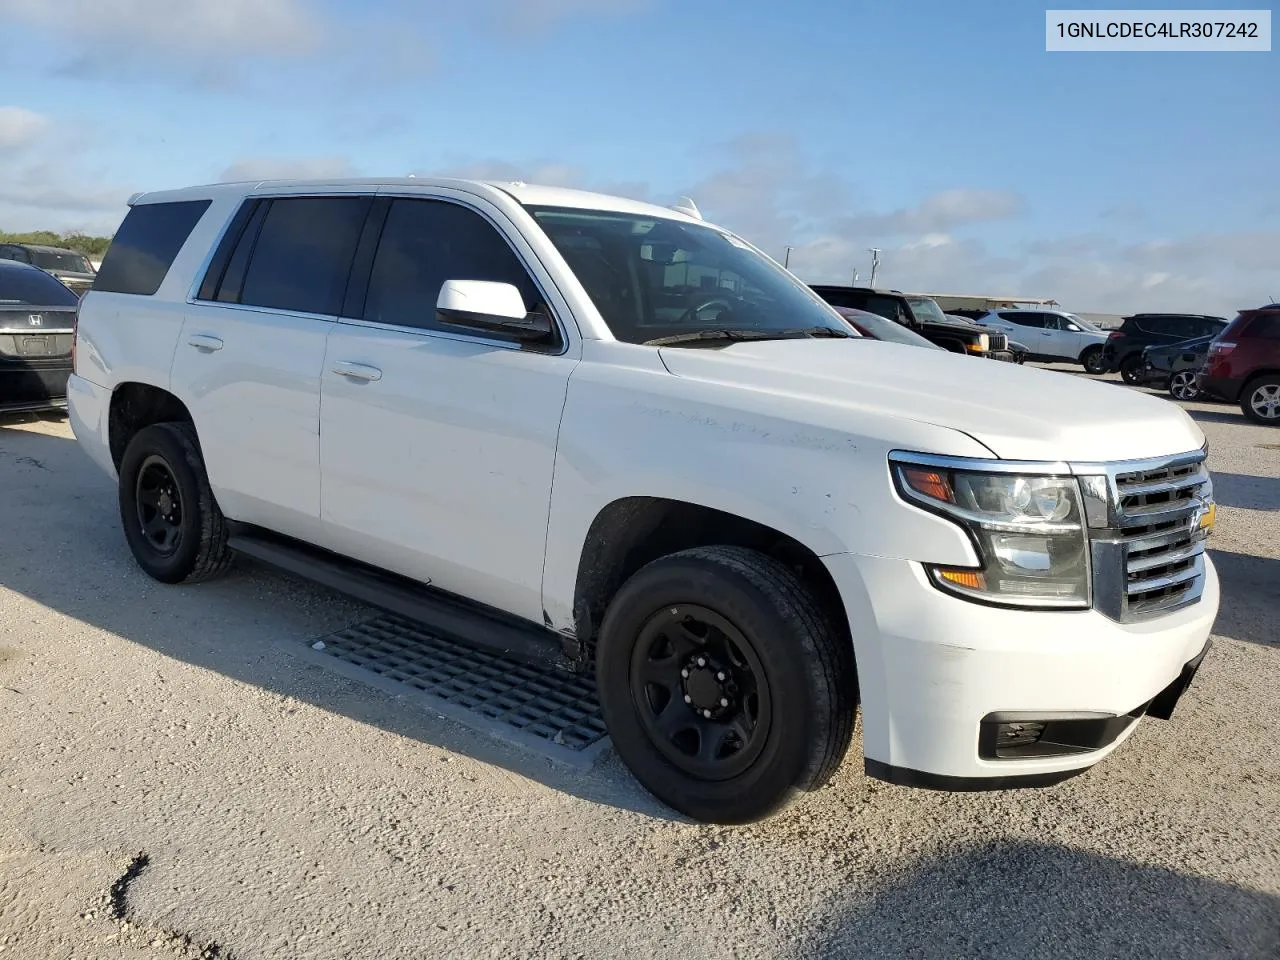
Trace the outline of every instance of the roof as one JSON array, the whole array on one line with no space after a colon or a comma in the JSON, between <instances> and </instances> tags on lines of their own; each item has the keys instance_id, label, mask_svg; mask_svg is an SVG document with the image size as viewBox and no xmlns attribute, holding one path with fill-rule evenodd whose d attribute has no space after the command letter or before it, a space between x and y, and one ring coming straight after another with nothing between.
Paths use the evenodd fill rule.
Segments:
<instances>
[{"instance_id":1,"label":"roof","mask_svg":"<svg viewBox=\"0 0 1280 960\"><path fill-rule=\"evenodd\" d=\"M18 246L30 250L53 253L71 253L81 256L85 256L78 251L68 248L42 244L36 244L17 241L4 241L4 244L10 246Z\"/></svg>"},{"instance_id":2,"label":"roof","mask_svg":"<svg viewBox=\"0 0 1280 960\"><path fill-rule=\"evenodd\" d=\"M509 181L424 177L402 177L398 178L342 178L299 180L258 180L199 185L179 189L139 193L130 198L128 205L210 198L227 194L244 195L286 189L290 191L349 189L354 188L389 189L439 188L460 190L484 195L505 194L524 205L547 206L603 210L696 223L701 222L671 208L611 195L582 190Z\"/></svg>"},{"instance_id":3,"label":"roof","mask_svg":"<svg viewBox=\"0 0 1280 960\"><path fill-rule=\"evenodd\" d=\"M0 258L0 270L18 270L35 271L44 274L48 272L39 267L19 261Z\"/></svg>"}]
</instances>

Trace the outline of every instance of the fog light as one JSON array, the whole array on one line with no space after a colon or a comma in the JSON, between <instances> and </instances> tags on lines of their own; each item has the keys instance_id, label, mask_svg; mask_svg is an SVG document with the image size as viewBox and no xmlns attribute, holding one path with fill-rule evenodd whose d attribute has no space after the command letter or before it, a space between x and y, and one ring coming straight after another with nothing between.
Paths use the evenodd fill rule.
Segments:
<instances>
[{"instance_id":1,"label":"fog light","mask_svg":"<svg viewBox=\"0 0 1280 960\"><path fill-rule=\"evenodd\" d=\"M1045 730L1045 724L1037 722L1006 722L998 724L996 736L996 748L999 750L1028 745L1037 742Z\"/></svg>"}]
</instances>

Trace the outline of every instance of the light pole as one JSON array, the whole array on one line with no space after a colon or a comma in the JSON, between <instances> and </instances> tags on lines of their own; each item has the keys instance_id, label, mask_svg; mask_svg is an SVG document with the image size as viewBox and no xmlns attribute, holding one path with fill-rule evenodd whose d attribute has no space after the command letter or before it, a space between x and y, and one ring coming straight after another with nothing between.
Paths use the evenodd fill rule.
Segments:
<instances>
[{"instance_id":1,"label":"light pole","mask_svg":"<svg viewBox=\"0 0 1280 960\"><path fill-rule=\"evenodd\" d=\"M870 281L870 286L874 287L878 270L879 260L880 248L868 248L872 256L871 272Z\"/></svg>"}]
</instances>

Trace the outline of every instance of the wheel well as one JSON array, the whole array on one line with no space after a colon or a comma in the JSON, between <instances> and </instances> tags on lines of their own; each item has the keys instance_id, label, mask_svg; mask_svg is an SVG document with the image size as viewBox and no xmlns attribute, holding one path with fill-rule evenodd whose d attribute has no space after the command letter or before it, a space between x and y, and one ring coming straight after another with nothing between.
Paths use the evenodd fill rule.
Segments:
<instances>
[{"instance_id":1,"label":"wheel well","mask_svg":"<svg viewBox=\"0 0 1280 960\"><path fill-rule=\"evenodd\" d=\"M1251 373L1245 382L1241 392L1243 392L1253 386L1255 382L1261 379L1280 376L1280 369L1261 369Z\"/></svg>"},{"instance_id":2,"label":"wheel well","mask_svg":"<svg viewBox=\"0 0 1280 960\"><path fill-rule=\"evenodd\" d=\"M1102 353L1104 348L1103 344L1094 343L1088 345L1082 349L1078 357L1082 362L1084 357L1094 351Z\"/></svg>"},{"instance_id":3,"label":"wheel well","mask_svg":"<svg viewBox=\"0 0 1280 960\"><path fill-rule=\"evenodd\" d=\"M937 345L950 352L962 354L967 352L964 346L960 341L949 339L943 339L939 341L936 341Z\"/></svg>"},{"instance_id":4,"label":"wheel well","mask_svg":"<svg viewBox=\"0 0 1280 960\"><path fill-rule=\"evenodd\" d=\"M122 384L116 388L111 397L108 420L108 432L110 451L115 467L119 469L125 450L133 436L144 427L163 422L193 422L190 412L177 397L165 390L146 384L129 382Z\"/></svg>"},{"instance_id":5,"label":"wheel well","mask_svg":"<svg viewBox=\"0 0 1280 960\"><path fill-rule=\"evenodd\" d=\"M798 541L765 525L728 513L690 503L659 498L635 497L615 501L604 508L592 523L583 548L576 585L574 609L576 632L585 652L590 650L609 602L625 581L647 563L680 550L713 545L739 546L760 551L789 566L812 591L846 641L852 643L848 621L838 589L819 556Z\"/></svg>"}]
</instances>

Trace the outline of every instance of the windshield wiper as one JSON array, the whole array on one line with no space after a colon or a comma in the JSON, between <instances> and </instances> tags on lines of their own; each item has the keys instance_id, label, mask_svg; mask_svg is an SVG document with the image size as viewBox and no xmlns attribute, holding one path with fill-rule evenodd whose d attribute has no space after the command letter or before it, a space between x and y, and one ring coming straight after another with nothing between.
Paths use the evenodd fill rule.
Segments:
<instances>
[{"instance_id":1,"label":"windshield wiper","mask_svg":"<svg viewBox=\"0 0 1280 960\"><path fill-rule=\"evenodd\" d=\"M807 337L823 337L848 338L853 336L834 328L824 327L808 327L777 330L709 329L646 340L642 344L658 346L701 343L796 339Z\"/></svg>"}]
</instances>

